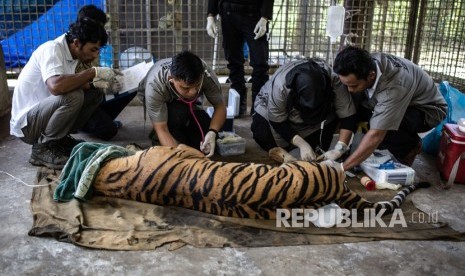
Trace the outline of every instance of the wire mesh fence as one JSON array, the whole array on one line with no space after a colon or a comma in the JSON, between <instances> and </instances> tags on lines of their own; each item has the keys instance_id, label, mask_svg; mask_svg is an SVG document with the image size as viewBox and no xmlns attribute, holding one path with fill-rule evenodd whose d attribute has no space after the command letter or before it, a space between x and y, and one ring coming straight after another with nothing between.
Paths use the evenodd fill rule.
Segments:
<instances>
[{"instance_id":1,"label":"wire mesh fence","mask_svg":"<svg viewBox=\"0 0 465 276\"><path fill-rule=\"evenodd\" d=\"M411 59L427 71L437 80L447 80L463 91L465 90L465 24L463 19L465 11L465 0L386 0L382 1L370 0L349 0L339 1L317 0L274 0L273 20L269 24L270 31L268 35L270 50L269 62L272 70L291 60L303 57L320 57L330 62L342 45L349 43L365 48L370 51L381 51ZM75 20L77 11L83 4L93 4L105 10L109 18L106 28L110 34L109 45L101 51L100 60L103 65L118 68L125 68L143 60L152 58L156 60L169 57L182 50L188 49L199 55L221 75L228 73L222 47L221 29L217 39L210 38L205 30L207 11L207 0L166 0L162 1L138 0L40 0L30 1L4 0L0 6L0 39L9 76L16 77L32 52L43 42L53 39L66 31L69 24ZM335 4L343 5L346 12L343 35L333 44L326 34L328 6ZM247 58L247 46L244 44L244 53Z\"/></svg>"},{"instance_id":2,"label":"wire mesh fence","mask_svg":"<svg viewBox=\"0 0 465 276\"><path fill-rule=\"evenodd\" d=\"M465 92L465 20L465 1L441 0L430 1L425 2L422 12L420 28L417 40L418 48L413 57L415 62L419 64L437 80L447 80L451 83L461 87L461 91Z\"/></svg>"}]
</instances>

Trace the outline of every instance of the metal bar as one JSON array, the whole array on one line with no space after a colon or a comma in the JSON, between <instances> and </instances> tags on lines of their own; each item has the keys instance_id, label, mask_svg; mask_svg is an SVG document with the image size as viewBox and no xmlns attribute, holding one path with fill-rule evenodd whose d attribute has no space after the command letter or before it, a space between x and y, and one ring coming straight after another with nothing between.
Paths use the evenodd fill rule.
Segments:
<instances>
[{"instance_id":1,"label":"metal bar","mask_svg":"<svg viewBox=\"0 0 465 276\"><path fill-rule=\"evenodd\" d=\"M106 6L109 7L110 19L110 36L112 43L112 47L113 51L112 55L113 65L114 68L119 68L119 57L121 41L120 39L119 22L119 6L118 2L113 1L113 5L111 0L106 0Z\"/></svg>"},{"instance_id":2,"label":"metal bar","mask_svg":"<svg viewBox=\"0 0 465 276\"><path fill-rule=\"evenodd\" d=\"M146 46L149 52L152 53L152 33L151 16L152 12L151 7L150 0L146 0L145 3L145 12L146 36Z\"/></svg>"},{"instance_id":3,"label":"metal bar","mask_svg":"<svg viewBox=\"0 0 465 276\"><path fill-rule=\"evenodd\" d=\"M421 22L421 16L419 20L418 15L418 7L420 6L420 2L424 2L425 1L417 0L411 0L410 3L411 3L407 33L405 46L405 50L404 57L408 59L412 59L413 54L414 50L414 46L416 34L417 30L421 32L422 25L418 23L418 29L417 26L417 21L420 20ZM420 13L422 12L420 9Z\"/></svg>"}]
</instances>

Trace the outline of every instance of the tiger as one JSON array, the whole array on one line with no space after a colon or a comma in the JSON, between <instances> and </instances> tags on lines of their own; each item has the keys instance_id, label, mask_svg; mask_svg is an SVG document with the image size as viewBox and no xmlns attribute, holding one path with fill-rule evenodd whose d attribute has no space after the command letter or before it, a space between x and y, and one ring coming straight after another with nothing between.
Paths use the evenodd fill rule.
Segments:
<instances>
[{"instance_id":1,"label":"tiger","mask_svg":"<svg viewBox=\"0 0 465 276\"><path fill-rule=\"evenodd\" d=\"M122 157L110 160L103 165L93 181L94 194L168 206L176 206L220 216L261 219L276 219L276 209L309 208L315 209L333 202L344 208L362 210L373 207L376 213L384 209L384 214L388 214L403 203L407 195L420 186L416 184L405 187L392 200L384 202L370 202L348 188L346 184L344 172L329 164L304 161L296 161L275 165L251 163L240 163L213 161L196 149L183 145L175 147L155 146L126 157Z\"/></svg>"}]
</instances>

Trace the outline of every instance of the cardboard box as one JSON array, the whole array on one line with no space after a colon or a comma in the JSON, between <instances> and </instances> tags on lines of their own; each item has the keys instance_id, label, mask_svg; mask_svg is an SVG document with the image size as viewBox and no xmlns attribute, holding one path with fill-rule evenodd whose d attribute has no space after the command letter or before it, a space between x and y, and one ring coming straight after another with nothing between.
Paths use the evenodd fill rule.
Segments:
<instances>
[{"instance_id":1,"label":"cardboard box","mask_svg":"<svg viewBox=\"0 0 465 276\"><path fill-rule=\"evenodd\" d=\"M444 179L449 180L451 173L453 167L455 163L465 151L465 133L460 131L458 125L454 124L445 124L443 128L439 147L439 151L436 160L436 164L439 170L441 175ZM458 183L465 184L465 160L460 160L456 176L455 182Z\"/></svg>"}]
</instances>

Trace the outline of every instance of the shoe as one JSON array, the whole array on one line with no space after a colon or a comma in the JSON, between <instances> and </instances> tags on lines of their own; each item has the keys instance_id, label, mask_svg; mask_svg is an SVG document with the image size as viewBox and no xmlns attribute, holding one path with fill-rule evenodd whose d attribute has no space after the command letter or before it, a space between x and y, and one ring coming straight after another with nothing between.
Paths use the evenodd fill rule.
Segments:
<instances>
[{"instance_id":1,"label":"shoe","mask_svg":"<svg viewBox=\"0 0 465 276\"><path fill-rule=\"evenodd\" d=\"M52 143L48 142L50 143L34 144L32 147L32 152L29 161L32 165L37 166L43 166L47 167L51 169L62 169L66 163L68 159L68 157L64 155L62 151L57 148L52 147Z\"/></svg>"},{"instance_id":2,"label":"shoe","mask_svg":"<svg viewBox=\"0 0 465 276\"><path fill-rule=\"evenodd\" d=\"M55 141L51 142L52 146L62 151L65 155L70 156L72 151L74 147L80 143L85 142L85 141L80 139L76 139L70 135L66 135L66 136L57 141Z\"/></svg>"},{"instance_id":3,"label":"shoe","mask_svg":"<svg viewBox=\"0 0 465 276\"><path fill-rule=\"evenodd\" d=\"M117 129L120 129L123 125L121 121L115 120L113 122Z\"/></svg>"},{"instance_id":4,"label":"shoe","mask_svg":"<svg viewBox=\"0 0 465 276\"><path fill-rule=\"evenodd\" d=\"M422 146L422 140L420 139L416 146L410 150L410 151L408 154L401 158L398 158L399 162L407 166L411 167L416 157L420 152L421 154Z\"/></svg>"}]
</instances>

